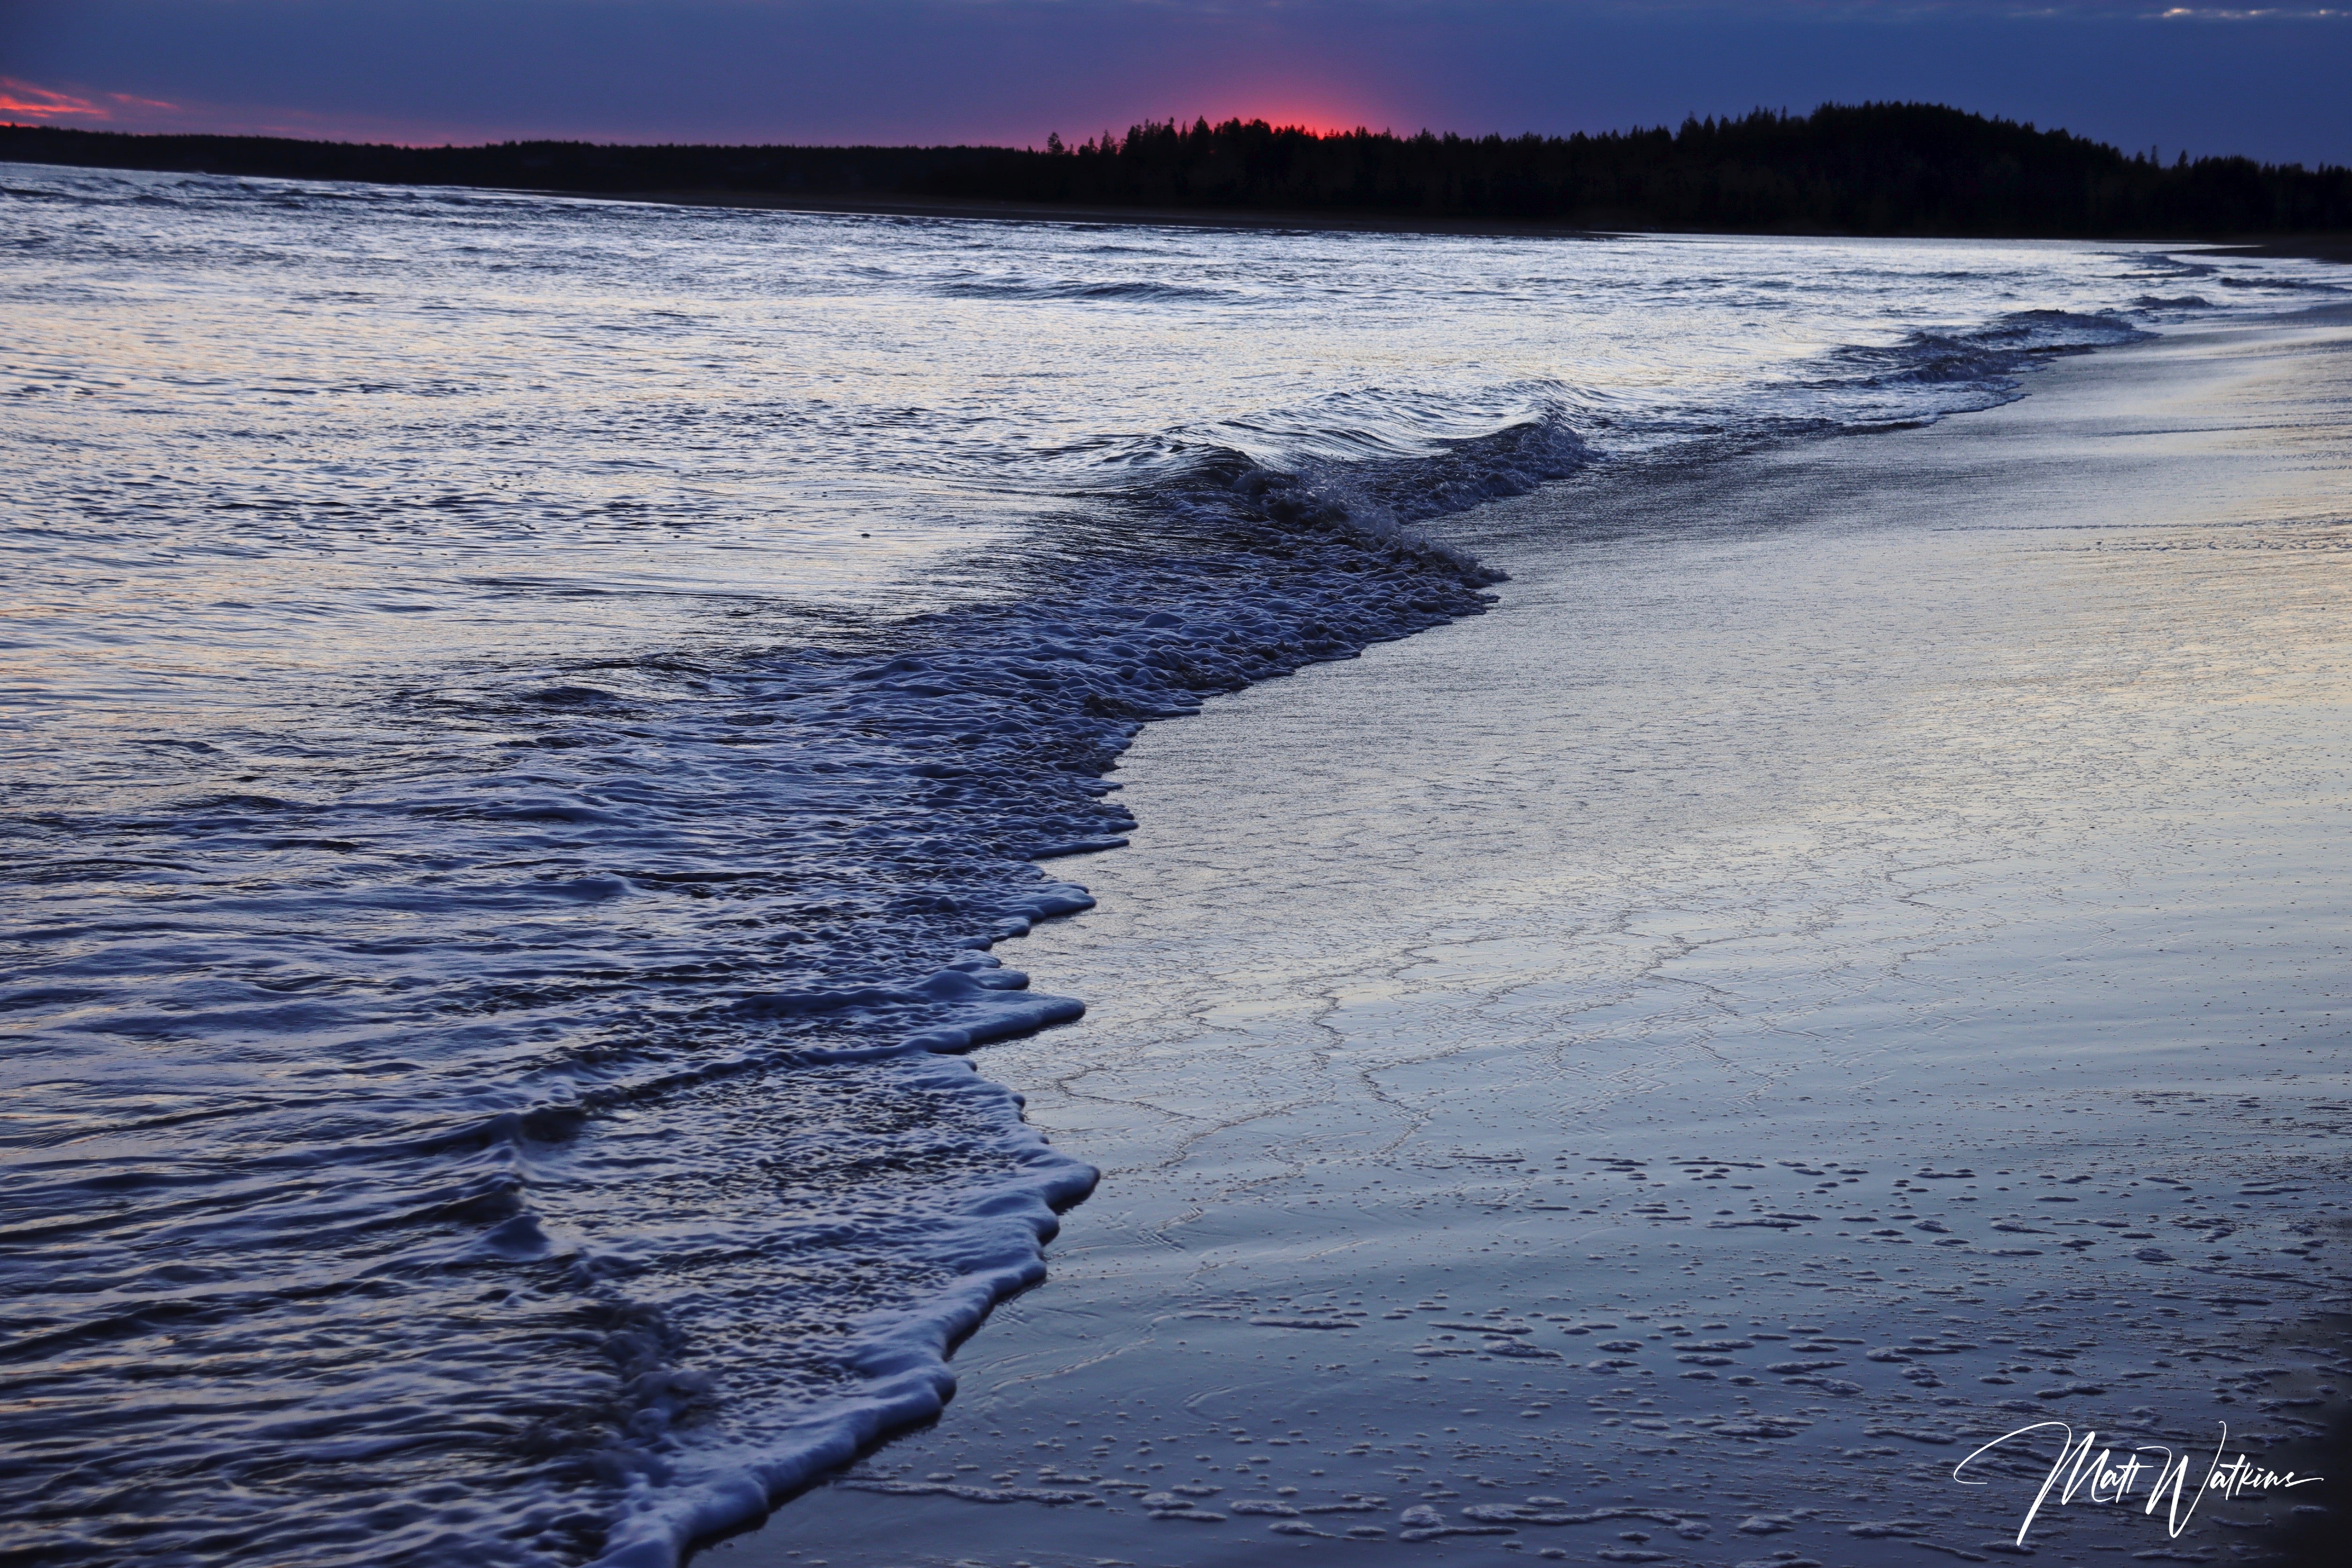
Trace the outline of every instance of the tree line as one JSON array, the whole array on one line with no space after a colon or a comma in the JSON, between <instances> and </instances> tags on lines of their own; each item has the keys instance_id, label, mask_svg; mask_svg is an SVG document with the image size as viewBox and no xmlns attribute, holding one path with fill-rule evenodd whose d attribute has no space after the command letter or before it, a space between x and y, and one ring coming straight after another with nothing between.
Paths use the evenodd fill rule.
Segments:
<instances>
[{"instance_id":1,"label":"tree line","mask_svg":"<svg viewBox=\"0 0 2352 1568\"><path fill-rule=\"evenodd\" d=\"M2056 237L2190 237L2352 231L2352 169L2124 151L2069 133L1927 104L1871 103L1685 121L1682 126L1558 137L1308 131L1253 121L1146 122L1068 145L1055 133L1044 148L631 145L540 141L433 148L209 135L145 135L24 126L0 126L0 159L51 164L531 190L572 194L793 196L1501 221L1609 229Z\"/></svg>"}]
</instances>

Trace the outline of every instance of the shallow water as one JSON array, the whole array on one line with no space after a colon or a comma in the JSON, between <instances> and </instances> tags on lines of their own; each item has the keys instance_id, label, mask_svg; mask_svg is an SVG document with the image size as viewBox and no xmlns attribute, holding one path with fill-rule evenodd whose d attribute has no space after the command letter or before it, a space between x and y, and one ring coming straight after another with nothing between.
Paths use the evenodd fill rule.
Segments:
<instances>
[{"instance_id":1,"label":"shallow water","mask_svg":"<svg viewBox=\"0 0 2352 1568\"><path fill-rule=\"evenodd\" d=\"M940 1401L944 1342L1040 1269L1038 1245L1093 1173L1044 1146L1004 1092L937 1054L1074 1016L1077 1002L1030 994L989 947L1090 901L1031 862L1116 841L1128 824L1099 776L1140 724L1253 681L1480 610L1492 574L1412 531L1616 456L1925 420L2013 398L2026 365L2208 310L2274 307L2322 275L2295 262L2195 262L2091 247L1688 240L1598 244L914 222L11 167L0 185L9 515L6 1351L13 1501L0 1540L69 1562L655 1562Z\"/></svg>"}]
</instances>

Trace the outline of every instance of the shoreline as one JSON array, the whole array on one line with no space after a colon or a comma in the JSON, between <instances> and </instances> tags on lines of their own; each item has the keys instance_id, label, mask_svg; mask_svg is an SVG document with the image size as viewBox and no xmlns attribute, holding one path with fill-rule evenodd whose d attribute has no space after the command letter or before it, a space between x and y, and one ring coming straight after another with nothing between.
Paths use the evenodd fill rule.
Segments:
<instances>
[{"instance_id":1,"label":"shoreline","mask_svg":"<svg viewBox=\"0 0 2352 1568\"><path fill-rule=\"evenodd\" d=\"M1941 1475L1979 1426L2044 1414L2185 1443L2217 1409L2276 1443L2307 1428L2308 1367L2253 1395L2202 1369L2336 1354L2305 1316L2345 1292L2296 1237L2341 1199L2341 1036L2324 1023L2323 889L2341 847L2323 707L2338 644L2319 620L2327 485L2347 454L2283 441L2352 342L2342 309L2175 336L2048 367L2025 402L1920 430L1743 454L1692 473L1615 466L1465 520L1469 546L1515 576L1496 611L1221 700L1195 725L1151 729L1128 759L1134 844L1086 868L1101 906L1087 921L1033 933L1023 959L1041 984L1095 1004L1085 1024L989 1052L982 1070L1028 1097L1031 1121L1107 1176L1066 1224L1045 1287L1003 1308L957 1361L964 1392L941 1418L709 1552L712 1563L1150 1561L1245 1563L1279 1545L1336 1563L1591 1542L1597 1522L1663 1563L1800 1547L1850 1568L1991 1542ZM2221 786L2247 822L2246 784L2210 766L2238 752L2267 760L2271 829L2307 872L2288 935L2265 939L2267 851L2200 831ZM2177 686L2151 607L2186 595L2200 632L2238 595L2287 605ZM2124 1520L2076 1510L2036 1541L2162 1547ZM2217 941L2268 980L2222 1013ZM2256 1055L2292 1039L2315 1065Z\"/></svg>"},{"instance_id":2,"label":"shoreline","mask_svg":"<svg viewBox=\"0 0 2352 1568\"><path fill-rule=\"evenodd\" d=\"M2352 236L2315 236L2306 239L2281 238L2265 240L2215 242L2212 247L2251 257L2312 259L2341 264L2352 264Z\"/></svg>"},{"instance_id":3,"label":"shoreline","mask_svg":"<svg viewBox=\"0 0 2352 1568\"><path fill-rule=\"evenodd\" d=\"M550 189L523 185L426 184L415 188L492 191L554 199L736 210L777 211L816 215L1082 225L1603 241L1633 237L1798 239L1812 238L1936 242L2112 244L2158 249L2220 249L2244 255L2352 264L2352 234L2180 237L1908 235L1858 236L1805 229L1739 230L1644 230L1539 221L1317 210L1056 205L955 198L907 199L840 194L800 194L712 189L666 189L613 192ZM108 172L97 165L34 163L27 166ZM312 178L294 175L236 175L239 178ZM115 173L157 172L125 168Z\"/></svg>"},{"instance_id":4,"label":"shoreline","mask_svg":"<svg viewBox=\"0 0 2352 1568\"><path fill-rule=\"evenodd\" d=\"M926 201L713 191L664 191L593 195L574 192L525 191L517 194L668 205L798 212L831 216L864 216L1009 222L1187 227L1602 241L1629 237L1801 239L1806 238L1958 239L2001 243L2018 241L2020 237L1859 237L1809 233L1611 230L1555 223L1307 211L1078 206L938 199ZM2311 259L2352 264L2352 236L2060 240L2050 243L2109 244L2166 249L2216 249L2251 256Z\"/></svg>"}]
</instances>

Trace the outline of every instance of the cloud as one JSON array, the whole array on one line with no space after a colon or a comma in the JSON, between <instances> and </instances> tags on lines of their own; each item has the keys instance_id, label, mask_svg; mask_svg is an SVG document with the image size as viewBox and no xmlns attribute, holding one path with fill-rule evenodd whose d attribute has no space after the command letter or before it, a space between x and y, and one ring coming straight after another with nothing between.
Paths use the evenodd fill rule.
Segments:
<instances>
[{"instance_id":1,"label":"cloud","mask_svg":"<svg viewBox=\"0 0 2352 1568\"><path fill-rule=\"evenodd\" d=\"M2236 21L2307 21L2352 20L2352 10L2335 8L2304 9L2273 8L2233 9L2183 6L2174 6L2155 14L2158 20Z\"/></svg>"},{"instance_id":2,"label":"cloud","mask_svg":"<svg viewBox=\"0 0 2352 1568\"><path fill-rule=\"evenodd\" d=\"M127 112L135 115L142 110L173 110L177 105L123 93L102 93L89 98L0 75L0 114L24 117L37 121L80 120L106 123Z\"/></svg>"},{"instance_id":3,"label":"cloud","mask_svg":"<svg viewBox=\"0 0 2352 1568\"><path fill-rule=\"evenodd\" d=\"M284 105L220 102L192 97L168 100L126 92L92 89L81 82L56 89L13 77L0 76L0 122L46 124L135 133L202 133L370 141L421 146L484 139L469 127L450 127L408 116L320 111Z\"/></svg>"}]
</instances>

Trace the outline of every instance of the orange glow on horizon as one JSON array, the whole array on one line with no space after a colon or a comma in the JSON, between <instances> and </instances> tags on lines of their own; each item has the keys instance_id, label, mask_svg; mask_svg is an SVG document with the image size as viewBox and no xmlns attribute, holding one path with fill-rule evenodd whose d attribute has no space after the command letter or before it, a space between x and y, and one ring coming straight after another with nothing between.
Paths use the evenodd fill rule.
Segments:
<instances>
[{"instance_id":1,"label":"orange glow on horizon","mask_svg":"<svg viewBox=\"0 0 2352 1568\"><path fill-rule=\"evenodd\" d=\"M1304 100L1294 89L1290 93L1278 90L1255 96L1255 105L1205 115L1213 125L1235 118L1246 122L1262 120L1276 130L1299 129L1319 136L1342 134L1360 129L1380 130L1384 117L1346 104L1346 99ZM1277 110L1264 107L1269 100L1283 106Z\"/></svg>"},{"instance_id":2,"label":"orange glow on horizon","mask_svg":"<svg viewBox=\"0 0 2352 1568\"><path fill-rule=\"evenodd\" d=\"M1370 117L1325 107L1289 107L1276 110L1261 108L1205 116L1213 126L1236 118L1245 123L1261 120L1276 130L1297 129L1319 135L1342 133L1372 124Z\"/></svg>"},{"instance_id":3,"label":"orange glow on horizon","mask_svg":"<svg viewBox=\"0 0 2352 1568\"><path fill-rule=\"evenodd\" d=\"M1354 131L1381 129L1363 118L1335 117L1308 113L1248 115L1244 119L1262 119L1276 130L1298 129L1318 136L1344 134Z\"/></svg>"},{"instance_id":4,"label":"orange glow on horizon","mask_svg":"<svg viewBox=\"0 0 2352 1568\"><path fill-rule=\"evenodd\" d=\"M1261 121L1276 131L1298 130L1318 136L1340 135L1361 130L1379 131L1384 128L1381 118L1322 108L1297 108L1276 110L1250 107L1171 116L1154 113L1123 120L1120 123L1080 132L1075 136L1060 131L1066 145L1075 146L1107 133L1115 141L1123 140L1129 129L1147 122L1171 123L1186 132L1203 120L1213 127L1237 121L1244 124ZM1024 144L1024 139L1013 138L1012 145Z\"/></svg>"}]
</instances>

